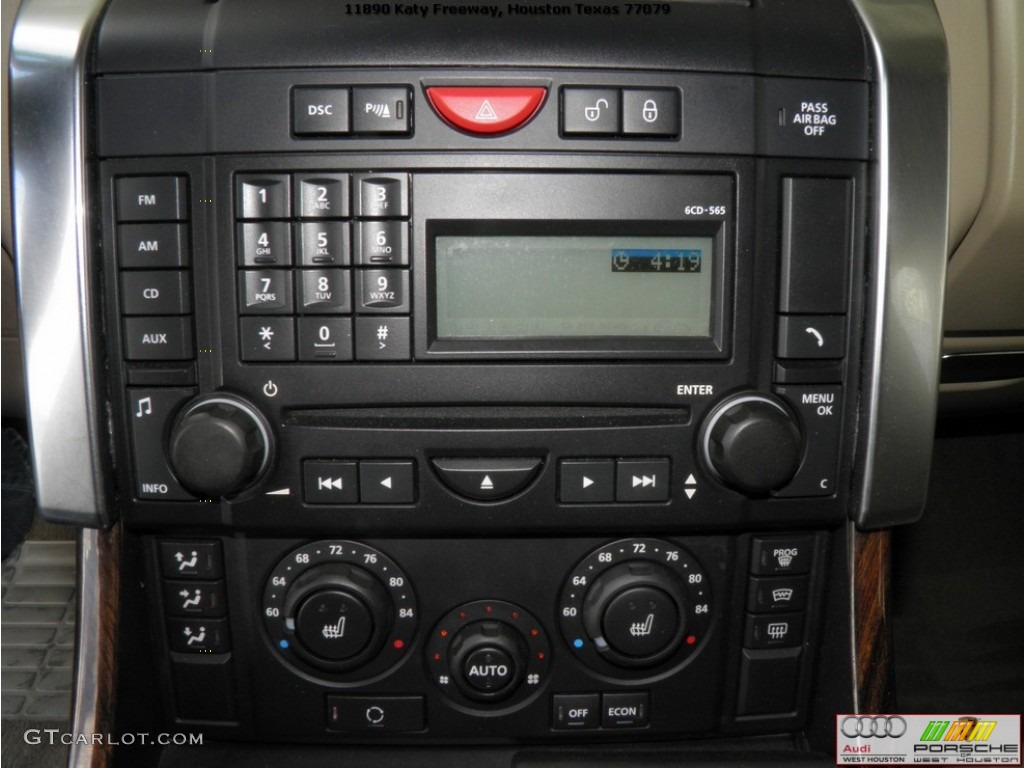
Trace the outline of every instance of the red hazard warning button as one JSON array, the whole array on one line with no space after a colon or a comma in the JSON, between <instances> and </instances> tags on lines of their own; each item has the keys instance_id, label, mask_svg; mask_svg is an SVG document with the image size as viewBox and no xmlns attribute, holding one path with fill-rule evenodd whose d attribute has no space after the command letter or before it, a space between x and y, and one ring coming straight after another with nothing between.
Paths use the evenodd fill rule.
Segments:
<instances>
[{"instance_id":1,"label":"red hazard warning button","mask_svg":"<svg viewBox=\"0 0 1024 768\"><path fill-rule=\"evenodd\" d=\"M488 135L503 133L519 127L529 121L539 109L546 94L546 88L540 87L430 87L425 90L432 106L442 118L454 126L470 133Z\"/></svg>"}]
</instances>

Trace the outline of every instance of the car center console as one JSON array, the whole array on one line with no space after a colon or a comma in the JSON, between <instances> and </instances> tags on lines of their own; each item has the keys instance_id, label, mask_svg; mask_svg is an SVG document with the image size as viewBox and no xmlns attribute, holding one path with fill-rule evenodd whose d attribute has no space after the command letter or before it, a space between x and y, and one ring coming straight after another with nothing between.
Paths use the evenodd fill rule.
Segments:
<instances>
[{"instance_id":1,"label":"car center console","mask_svg":"<svg viewBox=\"0 0 1024 768\"><path fill-rule=\"evenodd\" d=\"M542 19L517 4L489 23L465 22L463 38L441 5L416 22L391 15L395 5L216 3L168 11L116 0L97 23L88 82L93 297L110 425L111 496L123 529L121 671L155 681L147 700L122 684L118 716L231 741L301 744L575 744L804 733L829 724L813 702L850 707L849 518L857 516L876 365L877 267L870 256L880 222L869 211L876 179L870 60L859 17L844 1L750 8L745 3L641 5L614 23L582 11Z\"/></svg>"}]
</instances>

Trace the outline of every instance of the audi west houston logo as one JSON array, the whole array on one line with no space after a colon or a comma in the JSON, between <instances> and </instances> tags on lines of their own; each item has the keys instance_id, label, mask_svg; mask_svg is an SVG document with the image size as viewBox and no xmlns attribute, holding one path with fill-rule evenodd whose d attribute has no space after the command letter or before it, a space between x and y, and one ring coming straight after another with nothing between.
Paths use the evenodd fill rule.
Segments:
<instances>
[{"instance_id":1,"label":"audi west houston logo","mask_svg":"<svg viewBox=\"0 0 1024 768\"><path fill-rule=\"evenodd\" d=\"M875 714L846 714L836 716L836 765L925 765L966 766L989 765L1021 766L1021 715Z\"/></svg>"},{"instance_id":2,"label":"audi west houston logo","mask_svg":"<svg viewBox=\"0 0 1024 768\"><path fill-rule=\"evenodd\" d=\"M858 737L867 738L884 738L888 737L897 738L901 737L907 732L907 723L904 717L891 715L877 715L873 716L848 716L842 719L840 729L843 735L852 738Z\"/></svg>"}]
</instances>

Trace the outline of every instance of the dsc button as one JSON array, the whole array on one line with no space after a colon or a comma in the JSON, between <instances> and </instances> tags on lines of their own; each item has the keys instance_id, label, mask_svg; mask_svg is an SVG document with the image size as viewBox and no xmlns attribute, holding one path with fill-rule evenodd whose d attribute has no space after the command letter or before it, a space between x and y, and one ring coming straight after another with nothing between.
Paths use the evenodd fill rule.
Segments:
<instances>
[{"instance_id":1,"label":"dsc button","mask_svg":"<svg viewBox=\"0 0 1024 768\"><path fill-rule=\"evenodd\" d=\"M312 88L298 87L293 90L293 134L298 135L334 135L350 133L349 107L350 95L347 88Z\"/></svg>"}]
</instances>

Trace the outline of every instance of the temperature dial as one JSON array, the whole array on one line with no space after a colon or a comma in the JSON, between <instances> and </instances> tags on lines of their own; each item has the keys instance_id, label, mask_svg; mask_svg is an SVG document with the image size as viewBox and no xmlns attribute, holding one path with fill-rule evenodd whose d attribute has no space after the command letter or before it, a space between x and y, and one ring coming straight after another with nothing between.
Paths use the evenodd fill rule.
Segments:
<instances>
[{"instance_id":1,"label":"temperature dial","mask_svg":"<svg viewBox=\"0 0 1024 768\"><path fill-rule=\"evenodd\" d=\"M657 671L683 663L703 642L710 630L712 609L710 585L702 568L693 556L680 546L659 539L628 539L611 543L590 554L574 569L562 591L559 609L562 633L572 652L585 663L602 672L621 675L625 669L645 668Z\"/></svg>"},{"instance_id":2,"label":"temperature dial","mask_svg":"<svg viewBox=\"0 0 1024 768\"><path fill-rule=\"evenodd\" d=\"M263 605L264 620L271 642L284 660L306 671L327 672L346 680L365 680L379 675L405 658L416 629L416 610L415 597L407 578L394 561L376 549L352 541L320 541L300 547L282 560L273 571L265 589Z\"/></svg>"}]
</instances>

